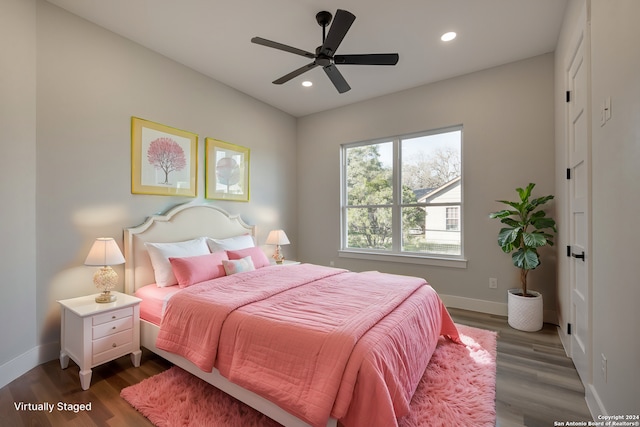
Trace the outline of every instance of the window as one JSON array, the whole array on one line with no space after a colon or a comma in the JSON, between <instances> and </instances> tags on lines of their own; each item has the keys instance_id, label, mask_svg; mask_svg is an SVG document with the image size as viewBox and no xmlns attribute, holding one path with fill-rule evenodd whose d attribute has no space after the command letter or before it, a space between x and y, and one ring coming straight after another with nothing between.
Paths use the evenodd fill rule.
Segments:
<instances>
[{"instance_id":1,"label":"window","mask_svg":"<svg viewBox=\"0 0 640 427\"><path fill-rule=\"evenodd\" d=\"M459 230L459 206L453 207L446 207L446 230L450 230L455 231Z\"/></svg>"},{"instance_id":2,"label":"window","mask_svg":"<svg viewBox=\"0 0 640 427\"><path fill-rule=\"evenodd\" d=\"M462 259L462 164L461 159L462 127L441 130L383 140L344 145L342 149L342 254L368 254L408 256L424 258L430 257Z\"/></svg>"}]
</instances>

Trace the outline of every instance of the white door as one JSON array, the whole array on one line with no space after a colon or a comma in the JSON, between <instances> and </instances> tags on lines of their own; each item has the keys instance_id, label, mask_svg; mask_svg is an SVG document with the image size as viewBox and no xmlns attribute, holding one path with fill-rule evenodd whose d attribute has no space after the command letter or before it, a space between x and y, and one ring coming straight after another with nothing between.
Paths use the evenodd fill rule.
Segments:
<instances>
[{"instance_id":1,"label":"white door","mask_svg":"<svg viewBox=\"0 0 640 427\"><path fill-rule=\"evenodd\" d=\"M567 75L569 87L568 118L567 124L569 171L568 189L570 218L569 223L570 260L571 314L572 323L571 342L571 357L584 384L591 383L591 308L590 263L589 251L590 245L590 122L588 91L588 37L586 16L573 40L572 56L568 59Z\"/></svg>"}]
</instances>

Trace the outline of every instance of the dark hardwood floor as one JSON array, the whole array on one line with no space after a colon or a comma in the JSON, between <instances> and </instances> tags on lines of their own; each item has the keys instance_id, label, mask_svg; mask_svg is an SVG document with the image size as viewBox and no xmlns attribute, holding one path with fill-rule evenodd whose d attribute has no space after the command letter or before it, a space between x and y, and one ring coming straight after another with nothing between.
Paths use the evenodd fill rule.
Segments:
<instances>
[{"instance_id":1,"label":"dark hardwood floor","mask_svg":"<svg viewBox=\"0 0 640 427\"><path fill-rule=\"evenodd\" d=\"M505 318L450 308L451 315L457 323L498 331L497 389L496 393L497 427L523 426L532 427L553 426L555 421L580 421L591 420L584 398L584 391L571 360L566 357L554 326L547 324L541 332L527 333L514 330L508 326ZM62 370L57 360L48 362L33 369L0 390L0 425L4 427L89 426L135 427L152 425L148 421L119 396L121 389L167 369L172 365L144 349L141 366L134 369L128 356L94 368L90 390L84 391L80 388L77 365L71 361L67 370ZM52 412L17 410L16 405L21 403L32 404L48 402L56 406ZM58 401L64 404L91 403L91 411L66 411L57 410Z\"/></svg>"}]
</instances>

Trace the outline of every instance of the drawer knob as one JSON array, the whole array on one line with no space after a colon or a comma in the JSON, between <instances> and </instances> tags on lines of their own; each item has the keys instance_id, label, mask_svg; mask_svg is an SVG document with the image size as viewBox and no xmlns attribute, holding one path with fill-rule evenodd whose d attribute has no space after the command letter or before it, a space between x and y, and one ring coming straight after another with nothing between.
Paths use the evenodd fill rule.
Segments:
<instances>
[{"instance_id":1,"label":"drawer knob","mask_svg":"<svg viewBox=\"0 0 640 427\"><path fill-rule=\"evenodd\" d=\"M115 343L113 343L112 346L114 348L118 345Z\"/></svg>"},{"instance_id":2,"label":"drawer knob","mask_svg":"<svg viewBox=\"0 0 640 427\"><path fill-rule=\"evenodd\" d=\"M115 330L116 328L116 326L114 326L113 325L112 330Z\"/></svg>"},{"instance_id":3,"label":"drawer knob","mask_svg":"<svg viewBox=\"0 0 640 427\"><path fill-rule=\"evenodd\" d=\"M116 319L116 316L114 315L112 315L112 319Z\"/></svg>"}]
</instances>

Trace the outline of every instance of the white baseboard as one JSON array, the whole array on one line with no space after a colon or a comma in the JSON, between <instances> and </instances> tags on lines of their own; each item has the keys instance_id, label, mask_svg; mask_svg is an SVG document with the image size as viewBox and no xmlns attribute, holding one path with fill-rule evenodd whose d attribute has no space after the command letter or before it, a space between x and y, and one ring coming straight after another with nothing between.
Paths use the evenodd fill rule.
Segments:
<instances>
[{"instance_id":1,"label":"white baseboard","mask_svg":"<svg viewBox=\"0 0 640 427\"><path fill-rule=\"evenodd\" d=\"M472 311L503 316L507 316L507 304L483 300L474 299L470 298L451 295L447 295L439 294L439 295L446 307L458 308Z\"/></svg>"},{"instance_id":2,"label":"white baseboard","mask_svg":"<svg viewBox=\"0 0 640 427\"><path fill-rule=\"evenodd\" d=\"M559 326L558 325L557 331L566 355L567 357L571 358L571 337L565 333L563 329Z\"/></svg>"},{"instance_id":3,"label":"white baseboard","mask_svg":"<svg viewBox=\"0 0 640 427\"><path fill-rule=\"evenodd\" d=\"M609 415L592 383L588 385L585 388L585 399L589 410L593 419L598 420L597 415Z\"/></svg>"},{"instance_id":4,"label":"white baseboard","mask_svg":"<svg viewBox=\"0 0 640 427\"><path fill-rule=\"evenodd\" d=\"M507 302L502 303L457 296L453 295L449 295L439 294L439 295L446 307L456 308L502 316L508 316ZM544 323L558 324L557 315L556 311L544 309L543 317Z\"/></svg>"},{"instance_id":5,"label":"white baseboard","mask_svg":"<svg viewBox=\"0 0 640 427\"><path fill-rule=\"evenodd\" d=\"M26 352L5 363L0 366L0 389L32 369L41 364L59 357L60 345L58 342L48 344L34 347Z\"/></svg>"},{"instance_id":6,"label":"white baseboard","mask_svg":"<svg viewBox=\"0 0 640 427\"><path fill-rule=\"evenodd\" d=\"M32 369L38 365L38 359L39 351L38 347L35 347L0 366L0 387L3 387L25 373Z\"/></svg>"}]
</instances>

